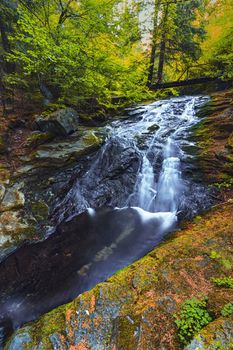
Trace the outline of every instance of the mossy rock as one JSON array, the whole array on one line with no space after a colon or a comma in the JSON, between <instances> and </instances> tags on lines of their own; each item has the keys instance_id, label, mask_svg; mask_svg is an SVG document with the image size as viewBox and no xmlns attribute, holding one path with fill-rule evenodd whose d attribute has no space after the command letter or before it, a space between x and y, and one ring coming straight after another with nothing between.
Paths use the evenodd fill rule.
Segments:
<instances>
[{"instance_id":1,"label":"mossy rock","mask_svg":"<svg viewBox=\"0 0 233 350\"><path fill-rule=\"evenodd\" d=\"M231 350L233 347L233 318L226 318L220 317L208 325L197 335L195 337L189 345L184 349L187 350Z\"/></svg>"},{"instance_id":2,"label":"mossy rock","mask_svg":"<svg viewBox=\"0 0 233 350\"><path fill-rule=\"evenodd\" d=\"M48 142L52 140L54 137L53 135L49 133L45 133L37 131L35 131L29 135L26 141L29 147L34 148L36 148L38 146Z\"/></svg>"},{"instance_id":3,"label":"mossy rock","mask_svg":"<svg viewBox=\"0 0 233 350\"><path fill-rule=\"evenodd\" d=\"M49 212L49 208L47 204L44 201L40 200L42 201L32 202L31 204L31 208L33 215L37 221L40 221L48 219Z\"/></svg>"}]
</instances>

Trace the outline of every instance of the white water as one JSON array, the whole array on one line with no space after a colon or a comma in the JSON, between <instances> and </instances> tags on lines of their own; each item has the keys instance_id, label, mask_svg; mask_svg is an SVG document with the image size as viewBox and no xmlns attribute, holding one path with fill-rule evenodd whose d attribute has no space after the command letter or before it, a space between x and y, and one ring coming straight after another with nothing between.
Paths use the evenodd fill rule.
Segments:
<instances>
[{"instance_id":1,"label":"white water","mask_svg":"<svg viewBox=\"0 0 233 350\"><path fill-rule=\"evenodd\" d=\"M195 109L204 103L207 98L199 96L193 97L188 96L159 101L128 111L129 117L112 122L106 129L108 136L105 143L95 157L84 175L80 178L63 203L63 207L68 207L66 200L72 198L75 203L76 209L75 213L91 208L108 205L121 208L127 207L137 207L144 210L144 214L140 211L140 216L145 218L145 212L154 213L165 213L161 217L161 222L169 222L171 217L175 218L171 224L175 223L177 210L191 210L195 213L194 203L198 198L198 194L192 194L195 198L193 202L189 188L190 182L183 179L182 168L183 164L190 156L184 151L184 147L193 146L193 143L187 140L190 128L199 121ZM137 169L132 169L125 181L125 174L127 170L127 163L131 161L131 157L136 157L138 162ZM92 216L95 214L92 209Z\"/></svg>"}]
</instances>

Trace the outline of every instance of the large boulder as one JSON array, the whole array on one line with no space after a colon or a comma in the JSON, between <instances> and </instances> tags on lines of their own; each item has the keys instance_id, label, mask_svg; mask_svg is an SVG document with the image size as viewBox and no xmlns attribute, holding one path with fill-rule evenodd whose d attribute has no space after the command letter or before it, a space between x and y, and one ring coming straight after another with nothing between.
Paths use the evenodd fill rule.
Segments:
<instances>
[{"instance_id":1,"label":"large boulder","mask_svg":"<svg viewBox=\"0 0 233 350\"><path fill-rule=\"evenodd\" d=\"M40 116L40 117L36 119L35 126L38 129L43 132L49 133L56 136L66 136L72 133L77 130L79 122L78 114L77 113L74 109L70 108L65 108L56 111L50 114L45 117Z\"/></svg>"}]
</instances>

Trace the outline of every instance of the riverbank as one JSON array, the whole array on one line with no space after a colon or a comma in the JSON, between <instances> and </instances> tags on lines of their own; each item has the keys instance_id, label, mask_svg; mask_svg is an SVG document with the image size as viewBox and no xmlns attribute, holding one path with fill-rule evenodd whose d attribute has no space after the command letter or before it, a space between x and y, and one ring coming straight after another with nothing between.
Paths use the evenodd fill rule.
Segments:
<instances>
[{"instance_id":1,"label":"riverbank","mask_svg":"<svg viewBox=\"0 0 233 350\"><path fill-rule=\"evenodd\" d=\"M199 344L204 343L206 347L211 346L218 342L224 349L230 349L233 334L224 329L233 326L231 316L223 317L220 310L232 300L232 290L224 286L222 287L215 284L213 279L230 277L233 262L230 248L232 243L232 226L231 219L233 204L231 200L227 203L217 206L201 217L197 217L192 223L186 224L185 228L177 233L167 242L157 248L145 257L97 286L92 290L83 294L71 303L60 307L42 317L37 321L17 331L5 349L11 350L40 348L41 349L137 349L183 349L179 341L174 315L179 312L183 302L194 297L201 298L208 297L207 308L213 320L212 324L202 331L204 336L199 340ZM215 332L208 331L217 324ZM187 349L197 349L191 346Z\"/></svg>"},{"instance_id":2,"label":"riverbank","mask_svg":"<svg viewBox=\"0 0 233 350\"><path fill-rule=\"evenodd\" d=\"M184 301L193 297L203 298L208 297L207 309L213 320L203 332L206 340L202 340L207 346L216 341L226 344L231 335L229 330L227 337L223 334L230 326L230 317L220 316L224 305L230 302L231 292L229 288L223 288L215 284L212 279L229 277L232 264L231 244L232 234L231 214L232 210L231 193L231 177L230 168L232 152L230 145L232 131L228 126L232 118L232 91L216 95L207 110L202 110L202 116L207 116L195 131L199 144L199 161L204 170L206 182L216 187L216 196L220 201L228 201L224 204L220 204L204 215L196 217L192 223L186 223L184 228L172 236L168 242L157 248L147 256L129 267L118 273L107 281L88 292L77 298L70 304L61 307L44 316L38 321L16 332L6 349L31 349L35 346L45 349L146 349L182 349L178 336L178 332L174 319L174 314L178 313ZM217 331L208 333L208 329L213 329ZM225 151L224 158L218 155ZM214 167L211 162L217 160ZM224 118L225 112L229 116ZM209 135L213 136L209 142Z\"/></svg>"}]
</instances>

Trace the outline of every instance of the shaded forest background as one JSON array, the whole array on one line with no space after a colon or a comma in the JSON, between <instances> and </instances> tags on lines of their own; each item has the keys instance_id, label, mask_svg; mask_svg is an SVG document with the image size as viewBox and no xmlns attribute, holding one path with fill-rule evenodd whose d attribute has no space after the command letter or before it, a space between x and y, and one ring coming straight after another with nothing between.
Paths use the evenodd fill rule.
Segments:
<instances>
[{"instance_id":1,"label":"shaded forest background","mask_svg":"<svg viewBox=\"0 0 233 350\"><path fill-rule=\"evenodd\" d=\"M8 101L17 101L23 104L27 101L46 104L51 103L65 104L84 107L92 103L107 108L120 105L122 98L129 104L151 96L150 86L157 83L204 77L216 77L226 80L233 79L233 0L132 0L1 0L0 7L0 32L1 36L0 49L0 87L3 110L6 114Z\"/></svg>"}]
</instances>

